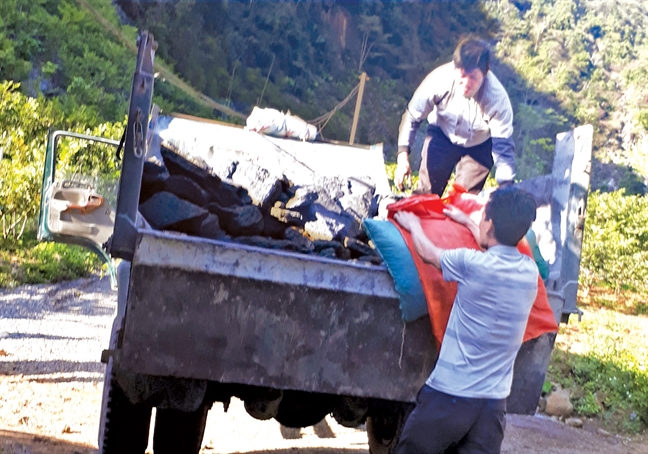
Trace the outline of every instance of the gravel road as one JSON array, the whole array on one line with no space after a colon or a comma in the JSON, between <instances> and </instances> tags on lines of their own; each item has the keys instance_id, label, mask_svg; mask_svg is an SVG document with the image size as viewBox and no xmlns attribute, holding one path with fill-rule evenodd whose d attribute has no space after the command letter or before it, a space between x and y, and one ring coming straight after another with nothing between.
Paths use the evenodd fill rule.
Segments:
<instances>
[{"instance_id":1,"label":"gravel road","mask_svg":"<svg viewBox=\"0 0 648 454\"><path fill-rule=\"evenodd\" d=\"M95 454L103 371L103 366L99 361L101 350L108 346L109 331L116 305L116 292L111 291L108 278L93 277L59 284L27 286L12 290L0 289L0 454L46 453L51 454ZM316 426L298 430L281 428L276 421L258 421L247 415L241 402L234 400L228 412L224 414L222 404L216 403L210 412L201 454L245 452L252 453L272 452L278 454L368 454L366 434L362 429L351 429L340 426L330 417ZM553 421L535 417L508 416L503 453L595 454L600 453L648 453L648 446L640 441L574 429Z\"/></svg>"}]
</instances>

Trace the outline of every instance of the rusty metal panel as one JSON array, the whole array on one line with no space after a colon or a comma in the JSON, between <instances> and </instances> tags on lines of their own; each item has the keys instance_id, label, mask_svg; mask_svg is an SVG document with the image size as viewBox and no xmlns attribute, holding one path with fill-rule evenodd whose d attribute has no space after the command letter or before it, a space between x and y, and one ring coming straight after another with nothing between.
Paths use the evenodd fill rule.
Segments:
<instances>
[{"instance_id":1,"label":"rusty metal panel","mask_svg":"<svg viewBox=\"0 0 648 454\"><path fill-rule=\"evenodd\" d=\"M431 372L436 358L436 349L427 318L403 325L392 280L384 267L360 265L315 257L153 232L141 234L132 267L123 346L122 368L142 374L194 378L288 389L408 401L414 401L417 391Z\"/></svg>"}]
</instances>

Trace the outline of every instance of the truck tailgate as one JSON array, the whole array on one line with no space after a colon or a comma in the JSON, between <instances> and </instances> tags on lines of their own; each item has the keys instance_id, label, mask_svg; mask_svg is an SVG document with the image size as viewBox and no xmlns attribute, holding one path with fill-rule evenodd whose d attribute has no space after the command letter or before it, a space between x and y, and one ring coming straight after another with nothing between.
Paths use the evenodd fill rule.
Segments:
<instances>
[{"instance_id":1,"label":"truck tailgate","mask_svg":"<svg viewBox=\"0 0 648 454\"><path fill-rule=\"evenodd\" d=\"M122 367L135 373L211 380L226 383L249 384L276 388L370 397L413 402L417 392L433 368L437 354L427 318L403 325L392 279L385 267L359 264L288 252L271 250L168 233L140 230L133 261L123 342Z\"/></svg>"}]
</instances>

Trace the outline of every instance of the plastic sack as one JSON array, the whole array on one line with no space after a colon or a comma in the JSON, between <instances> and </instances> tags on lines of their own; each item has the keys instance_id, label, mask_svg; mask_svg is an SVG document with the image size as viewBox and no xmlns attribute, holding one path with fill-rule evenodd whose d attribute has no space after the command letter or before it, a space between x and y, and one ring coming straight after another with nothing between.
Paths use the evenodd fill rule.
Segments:
<instances>
[{"instance_id":1,"label":"plastic sack","mask_svg":"<svg viewBox=\"0 0 648 454\"><path fill-rule=\"evenodd\" d=\"M290 115L290 113L285 114L277 110L268 108L259 108L255 106L246 121L246 125L247 129L253 131L272 136L277 137L298 139L304 141L313 141L317 135L317 128L298 117Z\"/></svg>"},{"instance_id":2,"label":"plastic sack","mask_svg":"<svg viewBox=\"0 0 648 454\"><path fill-rule=\"evenodd\" d=\"M428 315L428 308L426 299L418 272L410 251L397 227L389 220L365 219L362 224L363 229L374 244L393 278L395 290L399 297L399 304L403 321L410 322Z\"/></svg>"},{"instance_id":3,"label":"plastic sack","mask_svg":"<svg viewBox=\"0 0 648 454\"><path fill-rule=\"evenodd\" d=\"M389 219L393 220L394 212L407 211L418 215L421 219L421 224L426 235L439 247L446 249L462 247L474 249L480 249L469 229L454 222L442 214L445 204L452 204L468 215L481 213L486 201L468 193L461 187L455 184L448 198L441 199L435 195L420 195L411 197L387 206ZM427 301L429 316L434 337L440 348L457 290L457 282L446 282L443 278L441 271L431 265L424 262L416 252L410 233L395 223L410 251L419 275ZM523 342L535 338L545 333L557 331L558 327L548 301L545 286L540 276L538 276L538 292L529 316ZM532 258L532 252L527 241L523 239L518 245L518 251Z\"/></svg>"}]
</instances>

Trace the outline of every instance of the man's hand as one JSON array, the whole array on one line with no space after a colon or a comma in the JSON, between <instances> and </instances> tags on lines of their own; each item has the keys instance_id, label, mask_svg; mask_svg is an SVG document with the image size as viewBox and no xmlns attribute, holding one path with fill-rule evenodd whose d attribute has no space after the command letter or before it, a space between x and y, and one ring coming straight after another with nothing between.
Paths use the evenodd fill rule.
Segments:
<instances>
[{"instance_id":1,"label":"man's hand","mask_svg":"<svg viewBox=\"0 0 648 454\"><path fill-rule=\"evenodd\" d=\"M394 214L394 220L404 229L410 232L412 240L414 244L414 249L424 262L428 263L440 269L440 259L443 249L438 247L426 237L421 224L420 218L414 214L409 212L399 211Z\"/></svg>"},{"instance_id":2,"label":"man's hand","mask_svg":"<svg viewBox=\"0 0 648 454\"><path fill-rule=\"evenodd\" d=\"M399 211L394 214L394 220L402 227L406 230L410 232L418 226L420 226L420 221L419 217L412 213L403 211Z\"/></svg>"},{"instance_id":3,"label":"man's hand","mask_svg":"<svg viewBox=\"0 0 648 454\"><path fill-rule=\"evenodd\" d=\"M478 224L465 213L458 208L454 206L448 204L443 211L445 215L454 221L468 228L472 234L475 240L480 247L486 247L482 243L480 228Z\"/></svg>"},{"instance_id":4,"label":"man's hand","mask_svg":"<svg viewBox=\"0 0 648 454\"><path fill-rule=\"evenodd\" d=\"M396 187L399 191L403 191L404 185L406 178L410 187L411 185L411 176L412 174L408 154L407 152L399 152L397 156L397 164L394 177L394 183Z\"/></svg>"},{"instance_id":5,"label":"man's hand","mask_svg":"<svg viewBox=\"0 0 648 454\"><path fill-rule=\"evenodd\" d=\"M466 214L458 208L449 204L444 208L443 212L447 217L460 224L467 226L472 221L467 214Z\"/></svg>"}]
</instances>

